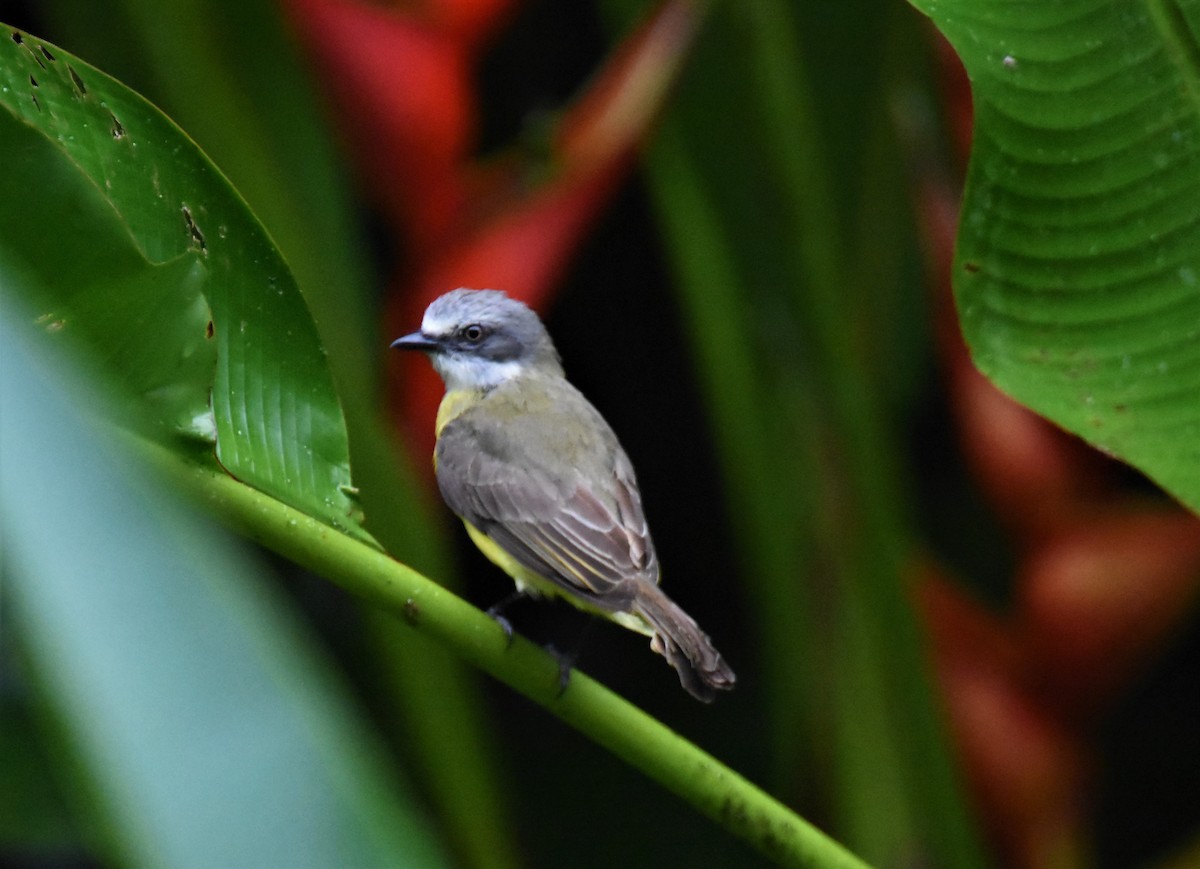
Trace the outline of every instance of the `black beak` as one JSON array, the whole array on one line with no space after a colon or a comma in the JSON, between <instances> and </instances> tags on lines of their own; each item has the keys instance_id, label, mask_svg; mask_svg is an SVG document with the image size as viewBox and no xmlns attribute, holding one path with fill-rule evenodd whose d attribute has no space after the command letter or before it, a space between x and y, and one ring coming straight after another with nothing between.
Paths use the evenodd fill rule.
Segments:
<instances>
[{"instance_id":1,"label":"black beak","mask_svg":"<svg viewBox=\"0 0 1200 869\"><path fill-rule=\"evenodd\" d=\"M438 342L427 337L419 331L401 337L392 342L390 346L392 348L406 350L414 350L428 352L436 351L439 347Z\"/></svg>"}]
</instances>

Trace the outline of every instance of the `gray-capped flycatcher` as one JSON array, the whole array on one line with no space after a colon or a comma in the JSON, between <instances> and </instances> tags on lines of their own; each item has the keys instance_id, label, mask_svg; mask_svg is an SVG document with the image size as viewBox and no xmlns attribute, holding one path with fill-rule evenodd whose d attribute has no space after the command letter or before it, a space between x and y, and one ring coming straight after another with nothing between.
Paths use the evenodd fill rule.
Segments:
<instances>
[{"instance_id":1,"label":"gray-capped flycatcher","mask_svg":"<svg viewBox=\"0 0 1200 869\"><path fill-rule=\"evenodd\" d=\"M705 632L659 588L659 565L644 515L633 467L609 425L587 399L566 380L558 354L542 322L530 308L499 291L456 289L436 299L426 310L420 330L395 340L392 347L426 352L447 387L437 415L434 463L439 488L448 506L463 520L470 537L485 555L514 579L518 592L560 596L576 606L651 637L651 646L677 670L682 686L700 700L711 702L717 690L732 689L736 678Z\"/></svg>"}]
</instances>

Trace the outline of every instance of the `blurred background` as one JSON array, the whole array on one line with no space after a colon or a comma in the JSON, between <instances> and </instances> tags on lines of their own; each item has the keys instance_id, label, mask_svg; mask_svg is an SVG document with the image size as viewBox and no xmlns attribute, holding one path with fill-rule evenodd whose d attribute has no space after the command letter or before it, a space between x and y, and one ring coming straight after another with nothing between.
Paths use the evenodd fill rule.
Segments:
<instances>
[{"instance_id":1,"label":"blurred background","mask_svg":"<svg viewBox=\"0 0 1200 869\"><path fill-rule=\"evenodd\" d=\"M485 608L509 593L509 582L476 553L431 489L432 417L441 388L423 359L389 359L386 343L416 326L426 303L453 286L501 287L542 311L572 379L613 424L637 469L669 592L707 631L740 677L735 692L699 707L640 637L604 624L590 630L577 664L880 866L1200 866L1199 525L1142 478L1012 404L974 373L959 337L947 280L972 119L965 76L926 18L899 1L716 3L283 0L29 0L5 4L0 18L63 47L142 92L185 129L234 182L285 253L317 321L344 407L369 530L396 556ZM412 814L457 866L752 866L763 858L521 696L412 641L334 586L268 555L256 555L260 571L284 591L319 662L343 682L394 777L414 794ZM96 835L95 798L80 799L56 732L87 727L37 696L37 643L1 623L0 864L30 866L109 865L120 829ZM521 603L509 613L518 631L561 649L575 646L583 620L565 605Z\"/></svg>"}]
</instances>

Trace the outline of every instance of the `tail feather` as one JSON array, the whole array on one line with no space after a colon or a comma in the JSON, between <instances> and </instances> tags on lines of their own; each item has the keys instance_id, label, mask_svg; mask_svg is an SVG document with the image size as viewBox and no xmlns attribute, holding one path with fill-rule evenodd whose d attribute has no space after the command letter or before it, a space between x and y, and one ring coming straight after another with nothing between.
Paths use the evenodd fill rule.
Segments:
<instances>
[{"instance_id":1,"label":"tail feather","mask_svg":"<svg viewBox=\"0 0 1200 869\"><path fill-rule=\"evenodd\" d=\"M654 629L650 647L665 658L678 673L682 687L699 700L708 703L715 698L717 690L728 690L734 688L736 676L707 636L692 618L665 595L656 585L639 584L632 606L633 611L645 619Z\"/></svg>"}]
</instances>

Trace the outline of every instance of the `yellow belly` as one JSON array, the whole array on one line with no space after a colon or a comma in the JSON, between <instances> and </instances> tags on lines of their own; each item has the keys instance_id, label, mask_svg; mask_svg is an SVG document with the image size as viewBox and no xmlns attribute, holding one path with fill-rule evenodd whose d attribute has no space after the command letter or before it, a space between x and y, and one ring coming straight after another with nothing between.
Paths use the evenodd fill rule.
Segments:
<instances>
[{"instance_id":1,"label":"yellow belly","mask_svg":"<svg viewBox=\"0 0 1200 869\"><path fill-rule=\"evenodd\" d=\"M456 390L446 392L438 408L435 425L435 436L439 436L445 425L469 408L474 402L479 400L481 394L472 390Z\"/></svg>"},{"instance_id":2,"label":"yellow belly","mask_svg":"<svg viewBox=\"0 0 1200 869\"><path fill-rule=\"evenodd\" d=\"M539 595L550 595L559 594L560 590L557 585L526 568L498 544L470 523L464 520L464 524L470 538L481 552L494 564L499 567L513 579L519 591Z\"/></svg>"},{"instance_id":3,"label":"yellow belly","mask_svg":"<svg viewBox=\"0 0 1200 869\"><path fill-rule=\"evenodd\" d=\"M464 519L464 525L470 538L484 555L512 578L520 592L540 596L557 596L581 610L607 618L628 629L649 636L654 636L653 628L640 616L627 612L616 612L600 607L530 570L521 564L498 544Z\"/></svg>"}]
</instances>

